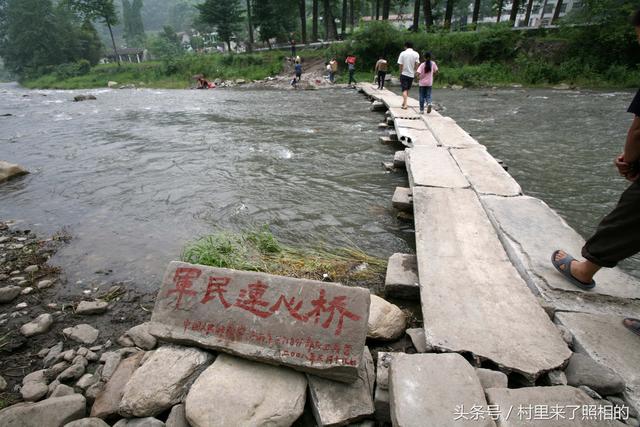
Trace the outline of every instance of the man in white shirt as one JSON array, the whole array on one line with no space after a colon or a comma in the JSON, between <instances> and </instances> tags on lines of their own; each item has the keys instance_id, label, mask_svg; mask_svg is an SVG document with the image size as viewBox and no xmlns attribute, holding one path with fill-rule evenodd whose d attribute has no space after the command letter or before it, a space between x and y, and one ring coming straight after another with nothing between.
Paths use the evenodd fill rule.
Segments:
<instances>
[{"instance_id":1,"label":"man in white shirt","mask_svg":"<svg viewBox=\"0 0 640 427\"><path fill-rule=\"evenodd\" d=\"M400 76L400 80L403 97L403 102L402 109L407 109L407 105L408 93L411 88L419 63L419 54L413 50L413 44L408 41L404 43L405 50L400 55L397 62L399 64Z\"/></svg>"}]
</instances>

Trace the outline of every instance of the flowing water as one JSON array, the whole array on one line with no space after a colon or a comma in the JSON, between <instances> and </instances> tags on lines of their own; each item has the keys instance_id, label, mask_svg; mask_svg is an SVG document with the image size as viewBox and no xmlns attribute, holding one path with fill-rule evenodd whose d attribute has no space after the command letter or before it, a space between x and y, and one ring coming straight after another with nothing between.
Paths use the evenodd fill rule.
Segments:
<instances>
[{"instance_id":1,"label":"flowing water","mask_svg":"<svg viewBox=\"0 0 640 427\"><path fill-rule=\"evenodd\" d=\"M542 199L554 209L575 229L586 238L592 234L600 220L612 209L628 184L616 171L613 161L622 151L628 129L633 117L626 111L635 93L628 91L564 91L537 89L487 90L436 90L433 94L435 103L444 106L443 114L449 116L487 148L494 157L502 159L509 167L509 171L522 187L525 194ZM640 256L621 263L621 267L640 278Z\"/></svg>"},{"instance_id":2,"label":"flowing water","mask_svg":"<svg viewBox=\"0 0 640 427\"><path fill-rule=\"evenodd\" d=\"M253 90L190 91L186 90L113 90L87 91L96 94L97 101L71 102L78 91L28 91L13 85L0 86L0 114L9 113L14 116L0 118L0 158L23 165L33 173L0 186L0 218L23 220L26 226L52 233L64 226L74 238L52 260L63 267L73 288L79 279L86 285L105 278L96 272L112 271L109 280L132 280L148 289L156 285L168 261L179 258L184 245L200 236L222 229L237 231L268 224L279 239L291 245L314 245L321 242L334 246L355 246L382 258L399 251L411 251L411 228L397 221L390 205L395 186L407 184L404 174L386 174L379 163L392 158L393 149L377 143L379 115L368 112L368 102L354 91L341 90L296 92Z\"/></svg>"},{"instance_id":3,"label":"flowing water","mask_svg":"<svg viewBox=\"0 0 640 427\"><path fill-rule=\"evenodd\" d=\"M168 261L179 258L184 245L198 237L222 229L238 231L268 223L278 238L291 245L307 245L322 242L335 246L356 246L379 257L412 250L412 229L396 220L390 202L395 186L407 186L405 174L385 174L379 162L391 159L393 150L377 143L379 114L370 113L365 98L351 90L302 91L228 90L203 91L151 90L29 91L12 84L0 85L0 115L10 113L11 117L0 117L0 158L28 167L32 174L0 186L0 220L14 219L41 232L53 233L64 227L74 237L52 260L63 267L73 289L79 279L86 285L106 279L99 272L113 270L108 280L130 280L147 289L155 287ZM458 123L506 163L527 194L544 199L585 237L613 205L626 185L611 167L613 157L620 152L631 117L625 112L632 92L565 92L545 90L435 90L434 97ZM94 92L98 100L72 103L74 94ZM633 259L622 266L640 277L640 261Z\"/></svg>"}]
</instances>

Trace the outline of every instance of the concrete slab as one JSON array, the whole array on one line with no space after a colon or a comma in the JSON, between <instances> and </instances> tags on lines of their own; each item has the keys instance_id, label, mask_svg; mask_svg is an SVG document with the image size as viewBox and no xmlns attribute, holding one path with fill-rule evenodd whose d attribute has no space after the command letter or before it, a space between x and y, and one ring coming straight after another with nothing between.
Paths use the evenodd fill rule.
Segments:
<instances>
[{"instance_id":1,"label":"concrete slab","mask_svg":"<svg viewBox=\"0 0 640 427\"><path fill-rule=\"evenodd\" d=\"M428 116L423 116L423 120L425 120L428 126L440 144L448 148L464 148L475 147L480 144L475 140L466 132L462 128L458 126L454 120L448 117Z\"/></svg>"},{"instance_id":2,"label":"concrete slab","mask_svg":"<svg viewBox=\"0 0 640 427\"><path fill-rule=\"evenodd\" d=\"M500 388L491 388L485 391L489 405L494 405L496 417L499 417L497 425L501 427L523 427L527 426L554 427L576 426L583 427L621 427L626 425L617 421L606 419L605 411L598 412L599 403L592 399L582 390L568 386L554 386L550 387L534 387L514 389ZM591 407L595 409L592 417L582 415L584 411L588 412Z\"/></svg>"},{"instance_id":3,"label":"concrete slab","mask_svg":"<svg viewBox=\"0 0 640 427\"><path fill-rule=\"evenodd\" d=\"M400 108L403 98L399 97L400 104L397 106L393 106L389 108L390 116L394 121L399 119L412 120L418 121L421 117L417 111L413 108L409 108L405 110Z\"/></svg>"},{"instance_id":4,"label":"concrete slab","mask_svg":"<svg viewBox=\"0 0 640 427\"><path fill-rule=\"evenodd\" d=\"M242 357L290 367L340 381L350 382L356 380L363 353L369 315L370 293L367 289L317 281L303 280L252 272L246 272L175 262L170 263L165 273L151 318L150 333L160 339L222 351Z\"/></svg>"},{"instance_id":5,"label":"concrete slab","mask_svg":"<svg viewBox=\"0 0 640 427\"><path fill-rule=\"evenodd\" d=\"M401 128L406 128L425 131L429 129L426 124L423 120L415 119L395 118L394 121L396 129Z\"/></svg>"},{"instance_id":6,"label":"concrete slab","mask_svg":"<svg viewBox=\"0 0 640 427\"><path fill-rule=\"evenodd\" d=\"M482 387L472 366L461 355L455 354L396 354L391 363L389 375L389 387L391 403L391 416L394 427L414 427L496 426L491 419L475 420L455 420L456 409L461 406L468 408L475 406L486 407L487 403Z\"/></svg>"},{"instance_id":7,"label":"concrete slab","mask_svg":"<svg viewBox=\"0 0 640 427\"><path fill-rule=\"evenodd\" d=\"M438 143L431 131L427 130L420 130L409 128L397 128L397 132L399 139L404 145L408 147L419 146L426 146L434 148L438 147Z\"/></svg>"},{"instance_id":8,"label":"concrete slab","mask_svg":"<svg viewBox=\"0 0 640 427\"><path fill-rule=\"evenodd\" d=\"M348 384L333 381L308 374L308 380L312 409L318 426L324 427L345 425L369 416L374 413L373 395L375 378L375 370L372 357L369 351L365 346L362 362L358 371L358 378L354 383Z\"/></svg>"},{"instance_id":9,"label":"concrete slab","mask_svg":"<svg viewBox=\"0 0 640 427\"><path fill-rule=\"evenodd\" d=\"M406 162L406 154L404 150L399 150L401 151L396 151L394 154L394 160L393 162L395 167L400 169L405 168Z\"/></svg>"},{"instance_id":10,"label":"concrete slab","mask_svg":"<svg viewBox=\"0 0 640 427\"><path fill-rule=\"evenodd\" d=\"M454 160L447 150L442 148L415 147L406 150L407 154L407 168L409 180L411 187L422 186L450 188L464 188L469 187L469 183L462 173Z\"/></svg>"},{"instance_id":11,"label":"concrete slab","mask_svg":"<svg viewBox=\"0 0 640 427\"><path fill-rule=\"evenodd\" d=\"M413 212L413 205L411 192L411 188L401 187L396 187L392 200L393 207L402 211Z\"/></svg>"},{"instance_id":12,"label":"concrete slab","mask_svg":"<svg viewBox=\"0 0 640 427\"><path fill-rule=\"evenodd\" d=\"M576 351L585 353L597 362L608 367L618 374L626 383L625 399L640 412L640 338L627 329L622 324L622 318L615 316L608 316L579 313L557 312L555 320L570 330L574 336L574 344Z\"/></svg>"},{"instance_id":13,"label":"concrete slab","mask_svg":"<svg viewBox=\"0 0 640 427\"><path fill-rule=\"evenodd\" d=\"M419 299L420 288L418 278L417 260L416 255L396 253L389 258L387 268L385 282L385 295L405 299Z\"/></svg>"},{"instance_id":14,"label":"concrete slab","mask_svg":"<svg viewBox=\"0 0 640 427\"><path fill-rule=\"evenodd\" d=\"M483 359L491 360L504 370L517 372L533 380L545 372L562 366L570 357L571 352L555 326L544 311L510 262L475 192L469 189L454 189L413 187L417 253L423 315L427 345L444 351L470 352Z\"/></svg>"},{"instance_id":15,"label":"concrete slab","mask_svg":"<svg viewBox=\"0 0 640 427\"><path fill-rule=\"evenodd\" d=\"M379 142L384 145L390 145L395 143L397 141L393 141L390 137L386 136L383 136L379 137Z\"/></svg>"},{"instance_id":16,"label":"concrete slab","mask_svg":"<svg viewBox=\"0 0 640 427\"><path fill-rule=\"evenodd\" d=\"M618 268L602 269L596 277L597 286L593 290L584 291L570 284L552 265L550 259L554 250L562 248L578 258L585 240L563 220L560 216L541 200L526 196L511 198L484 196L482 202L500 234L511 259L530 286L542 293L548 288L564 291L603 295L621 298L640 299L640 282Z\"/></svg>"},{"instance_id":17,"label":"concrete slab","mask_svg":"<svg viewBox=\"0 0 640 427\"><path fill-rule=\"evenodd\" d=\"M482 145L477 148L461 149L453 149L449 151L456 161L462 172L477 193L481 194L489 194L503 196L516 196L522 193L521 187L487 151Z\"/></svg>"}]
</instances>

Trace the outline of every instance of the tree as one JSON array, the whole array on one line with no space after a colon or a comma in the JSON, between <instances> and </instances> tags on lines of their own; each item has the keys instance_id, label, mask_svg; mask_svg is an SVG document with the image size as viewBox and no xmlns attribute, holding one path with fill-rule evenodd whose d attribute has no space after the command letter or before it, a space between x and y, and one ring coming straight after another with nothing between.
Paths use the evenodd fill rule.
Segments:
<instances>
[{"instance_id":1,"label":"tree","mask_svg":"<svg viewBox=\"0 0 640 427\"><path fill-rule=\"evenodd\" d=\"M196 6L200 12L200 18L203 22L211 25L216 28L218 35L227 45L229 53L231 50L231 40L241 28L241 24L243 20L238 0L207 0L202 4Z\"/></svg>"},{"instance_id":2,"label":"tree","mask_svg":"<svg viewBox=\"0 0 640 427\"><path fill-rule=\"evenodd\" d=\"M142 0L134 0L131 2L128 0L122 0L122 9L124 29L124 37L129 46L143 45L145 37L144 29L144 25L142 21L141 12L143 5Z\"/></svg>"},{"instance_id":3,"label":"tree","mask_svg":"<svg viewBox=\"0 0 640 427\"><path fill-rule=\"evenodd\" d=\"M317 41L318 39L318 26L319 4L319 0L313 0L312 5L312 41Z\"/></svg>"},{"instance_id":4,"label":"tree","mask_svg":"<svg viewBox=\"0 0 640 427\"><path fill-rule=\"evenodd\" d=\"M380 1L382 0L375 0L375 19L378 20L380 19Z\"/></svg>"},{"instance_id":5,"label":"tree","mask_svg":"<svg viewBox=\"0 0 640 427\"><path fill-rule=\"evenodd\" d=\"M548 2L548 0L544 0L541 10L540 19L540 26L544 25L543 24L544 17L546 10Z\"/></svg>"},{"instance_id":6,"label":"tree","mask_svg":"<svg viewBox=\"0 0 640 427\"><path fill-rule=\"evenodd\" d=\"M479 16L481 1L482 0L474 0L474 5L472 17L472 22L473 24L477 24L477 23Z\"/></svg>"},{"instance_id":7,"label":"tree","mask_svg":"<svg viewBox=\"0 0 640 427\"><path fill-rule=\"evenodd\" d=\"M413 26L412 28L414 32L418 32L419 30L420 7L421 6L420 1L421 0L414 0L414 7L413 22Z\"/></svg>"},{"instance_id":8,"label":"tree","mask_svg":"<svg viewBox=\"0 0 640 427\"><path fill-rule=\"evenodd\" d=\"M559 18L559 14L560 14L563 2L563 0L558 0L555 8L553 16L551 22L552 25L557 23L557 21Z\"/></svg>"},{"instance_id":9,"label":"tree","mask_svg":"<svg viewBox=\"0 0 640 427\"><path fill-rule=\"evenodd\" d=\"M299 6L299 10L301 25L301 31L302 43L305 44L307 43L307 27L306 29L307 24L306 17L307 19L306 12L306 0L298 0Z\"/></svg>"},{"instance_id":10,"label":"tree","mask_svg":"<svg viewBox=\"0 0 640 427\"><path fill-rule=\"evenodd\" d=\"M534 0L528 0L525 16L524 22L524 26L527 27L529 26L529 22L531 17L531 14L533 6Z\"/></svg>"},{"instance_id":11,"label":"tree","mask_svg":"<svg viewBox=\"0 0 640 427\"><path fill-rule=\"evenodd\" d=\"M152 38L149 44L151 55L164 61L170 61L184 54L184 50L181 45L181 42L172 26L165 26L162 31L156 36Z\"/></svg>"},{"instance_id":12,"label":"tree","mask_svg":"<svg viewBox=\"0 0 640 427\"><path fill-rule=\"evenodd\" d=\"M254 29L251 10L252 9L251 0L246 0L247 20L247 24L249 35L248 51L252 51L254 42Z\"/></svg>"},{"instance_id":13,"label":"tree","mask_svg":"<svg viewBox=\"0 0 640 427\"><path fill-rule=\"evenodd\" d=\"M324 21L325 25L325 39L333 40L337 39L337 29L333 12L332 7L331 0L323 0L324 7L323 16Z\"/></svg>"},{"instance_id":14,"label":"tree","mask_svg":"<svg viewBox=\"0 0 640 427\"><path fill-rule=\"evenodd\" d=\"M512 21L513 26L516 26L517 15L519 11L520 4L519 1L521 0L513 0L512 9L511 8L510 19L511 23Z\"/></svg>"},{"instance_id":15,"label":"tree","mask_svg":"<svg viewBox=\"0 0 640 427\"><path fill-rule=\"evenodd\" d=\"M350 29L351 33L353 33L355 25L355 14L354 10L355 6L354 4L355 0L350 0L350 7L349 5L350 14L349 18L350 24ZM360 0L362 1L364 0Z\"/></svg>"},{"instance_id":16,"label":"tree","mask_svg":"<svg viewBox=\"0 0 640 427\"><path fill-rule=\"evenodd\" d=\"M501 20L501 18L503 10L504 0L498 0L497 7L497 22L499 23Z\"/></svg>"},{"instance_id":17,"label":"tree","mask_svg":"<svg viewBox=\"0 0 640 427\"><path fill-rule=\"evenodd\" d=\"M425 25L427 32L433 25L433 20L432 7L431 0L424 0L423 3L423 8L425 19Z\"/></svg>"},{"instance_id":18,"label":"tree","mask_svg":"<svg viewBox=\"0 0 640 427\"><path fill-rule=\"evenodd\" d=\"M382 9L382 18L383 20L387 20L389 19L390 11L390 6L391 0L383 0Z\"/></svg>"},{"instance_id":19,"label":"tree","mask_svg":"<svg viewBox=\"0 0 640 427\"><path fill-rule=\"evenodd\" d=\"M101 20L108 28L110 35L114 52L119 67L121 65L114 38L112 27L118 23L118 20L113 0L69 0L72 7L82 14L83 14L85 18L92 21L97 20Z\"/></svg>"},{"instance_id":20,"label":"tree","mask_svg":"<svg viewBox=\"0 0 640 427\"><path fill-rule=\"evenodd\" d=\"M341 26L341 35L343 39L346 37L346 33L347 15L348 11L347 0L342 0L342 5Z\"/></svg>"},{"instance_id":21,"label":"tree","mask_svg":"<svg viewBox=\"0 0 640 427\"><path fill-rule=\"evenodd\" d=\"M452 16L453 12L454 0L447 0L446 3L445 15L444 22L444 28L448 30L451 26Z\"/></svg>"},{"instance_id":22,"label":"tree","mask_svg":"<svg viewBox=\"0 0 640 427\"><path fill-rule=\"evenodd\" d=\"M259 29L260 39L265 42L271 47L270 39L275 38L285 39L288 38L288 34L295 30L295 20L294 16L296 12L295 8L291 8L289 3L281 0L253 0L253 16L256 27Z\"/></svg>"}]
</instances>

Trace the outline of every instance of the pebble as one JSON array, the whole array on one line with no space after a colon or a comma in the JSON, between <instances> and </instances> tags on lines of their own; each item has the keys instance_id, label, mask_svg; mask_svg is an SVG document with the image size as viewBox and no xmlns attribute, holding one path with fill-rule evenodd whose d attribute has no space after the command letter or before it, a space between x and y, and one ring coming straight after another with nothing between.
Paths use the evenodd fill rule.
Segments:
<instances>
[{"instance_id":1,"label":"pebble","mask_svg":"<svg viewBox=\"0 0 640 427\"><path fill-rule=\"evenodd\" d=\"M21 387L20 391L22 398L26 401L35 402L46 396L48 391L48 387L46 383L34 382L28 382Z\"/></svg>"},{"instance_id":2,"label":"pebble","mask_svg":"<svg viewBox=\"0 0 640 427\"><path fill-rule=\"evenodd\" d=\"M10 271L10 275L14 276L20 274L21 272L20 270L16 270L11 272Z\"/></svg>"},{"instance_id":3,"label":"pebble","mask_svg":"<svg viewBox=\"0 0 640 427\"><path fill-rule=\"evenodd\" d=\"M27 295L33 292L33 288L31 287L25 287L21 292L22 295Z\"/></svg>"},{"instance_id":4,"label":"pebble","mask_svg":"<svg viewBox=\"0 0 640 427\"><path fill-rule=\"evenodd\" d=\"M12 301L19 295L22 290L20 287L16 286L8 286L0 288L0 303L7 303Z\"/></svg>"},{"instance_id":5,"label":"pebble","mask_svg":"<svg viewBox=\"0 0 640 427\"><path fill-rule=\"evenodd\" d=\"M85 372L85 365L79 363L75 364L68 368L59 375L57 379L60 381L71 380L80 378Z\"/></svg>"},{"instance_id":6,"label":"pebble","mask_svg":"<svg viewBox=\"0 0 640 427\"><path fill-rule=\"evenodd\" d=\"M40 268L36 265L31 265L27 267L26 267L24 271L28 273L33 273L38 271L39 269Z\"/></svg>"},{"instance_id":7,"label":"pebble","mask_svg":"<svg viewBox=\"0 0 640 427\"><path fill-rule=\"evenodd\" d=\"M23 325L20 329L21 334L25 336L25 337L29 337L47 332L50 328L54 321L52 314L45 313L40 315L34 319L30 322Z\"/></svg>"},{"instance_id":8,"label":"pebble","mask_svg":"<svg viewBox=\"0 0 640 427\"><path fill-rule=\"evenodd\" d=\"M27 306L29 305L25 302L23 302L18 304L14 307L17 309L21 309L29 307Z\"/></svg>"},{"instance_id":9,"label":"pebble","mask_svg":"<svg viewBox=\"0 0 640 427\"><path fill-rule=\"evenodd\" d=\"M1 376L0 377L0 392L4 392L7 388L7 383L5 379Z\"/></svg>"},{"instance_id":10,"label":"pebble","mask_svg":"<svg viewBox=\"0 0 640 427\"><path fill-rule=\"evenodd\" d=\"M74 359L76 355L76 351L73 349L71 349L61 353L61 355L62 359L63 359L70 362Z\"/></svg>"},{"instance_id":11,"label":"pebble","mask_svg":"<svg viewBox=\"0 0 640 427\"><path fill-rule=\"evenodd\" d=\"M21 276L14 276L16 277L12 277L10 280L18 282L24 281L26 280L25 277Z\"/></svg>"},{"instance_id":12,"label":"pebble","mask_svg":"<svg viewBox=\"0 0 640 427\"><path fill-rule=\"evenodd\" d=\"M89 345L94 343L97 339L99 335L100 331L87 324L80 324L73 327L65 328L62 332L67 338L71 339L80 343Z\"/></svg>"},{"instance_id":13,"label":"pebble","mask_svg":"<svg viewBox=\"0 0 640 427\"><path fill-rule=\"evenodd\" d=\"M51 287L53 284L54 283L53 280L48 280L41 280L37 285L38 289L43 289Z\"/></svg>"}]
</instances>

